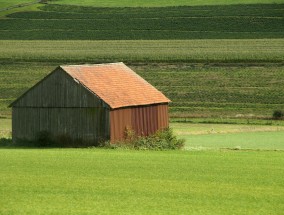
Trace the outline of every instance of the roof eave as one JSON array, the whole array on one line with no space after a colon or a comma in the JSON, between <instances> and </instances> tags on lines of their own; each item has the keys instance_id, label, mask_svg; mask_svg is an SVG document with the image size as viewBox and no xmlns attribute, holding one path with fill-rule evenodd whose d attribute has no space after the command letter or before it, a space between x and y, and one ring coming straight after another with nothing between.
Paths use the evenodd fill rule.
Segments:
<instances>
[{"instance_id":1,"label":"roof eave","mask_svg":"<svg viewBox=\"0 0 284 215\"><path fill-rule=\"evenodd\" d=\"M117 106L111 106L112 111L113 110L123 108L127 108L136 107L145 106L158 105L167 104L171 102L170 99L169 101L159 102L153 103L139 104L133 105L135 104L131 105Z\"/></svg>"}]
</instances>

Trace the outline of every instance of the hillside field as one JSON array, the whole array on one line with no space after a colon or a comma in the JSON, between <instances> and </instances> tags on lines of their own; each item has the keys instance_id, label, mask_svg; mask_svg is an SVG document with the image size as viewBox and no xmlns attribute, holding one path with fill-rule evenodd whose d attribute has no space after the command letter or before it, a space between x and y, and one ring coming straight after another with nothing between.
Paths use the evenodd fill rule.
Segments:
<instances>
[{"instance_id":1,"label":"hillside field","mask_svg":"<svg viewBox=\"0 0 284 215\"><path fill-rule=\"evenodd\" d=\"M5 8L17 5L19 5L31 2L36 2L32 0L1 0L0 5L0 10L4 9Z\"/></svg>"},{"instance_id":2,"label":"hillside field","mask_svg":"<svg viewBox=\"0 0 284 215\"><path fill-rule=\"evenodd\" d=\"M52 0L54 1L49 1L49 3L59 4L76 5L88 6L103 7L151 7L174 6L186 6L209 5L220 5L243 4L264 4L279 3L283 3L283 0L214 0L216 1L208 0L189 0L191 1L185 0L166 1L164 0L131 0L133 1L127 0L114 1L112 0L94 0L96 1L88 0Z\"/></svg>"},{"instance_id":3,"label":"hillside field","mask_svg":"<svg viewBox=\"0 0 284 215\"><path fill-rule=\"evenodd\" d=\"M24 0L5 0L0 3L0 188L0 214L164 214L181 214L204 215L240 214L253 215L282 214L284 210L284 184L283 180L284 164L284 120L270 120L274 110L284 110L284 0L202 0L178 0L174 1L156 0L123 0L119 1L107 0L51 0L44 4L37 4L5 11L1 8L28 1ZM11 110L8 105L59 65L105 63L122 61L171 99L170 108L170 126L178 137L186 140L185 149L177 151L145 151L100 149L96 148L75 149L11 147Z\"/></svg>"},{"instance_id":4,"label":"hillside field","mask_svg":"<svg viewBox=\"0 0 284 215\"><path fill-rule=\"evenodd\" d=\"M10 115L11 110L6 107L14 100L59 65L66 64L99 63L123 61L140 75L168 96L173 101L170 105L170 113L172 117L217 117L230 118L271 117L274 110L284 109L284 103L282 94L284 87L284 72L282 64L284 56L284 44L283 39L265 40L199 40L193 41L189 40L175 41L107 41L103 43L95 41L1 41L0 58L1 63L0 68L0 115Z\"/></svg>"},{"instance_id":5,"label":"hillside field","mask_svg":"<svg viewBox=\"0 0 284 215\"><path fill-rule=\"evenodd\" d=\"M132 69L168 96L173 101L170 105L170 117L223 117L225 122L227 118L236 118L271 117L274 110L284 109L284 103L282 93L284 84L282 77L284 71L282 67L227 67L195 67L191 65L173 65L171 66L158 64L155 66L149 66L129 65ZM57 64L35 63L24 64L20 64L13 65L0 65L0 80L2 84L0 86L0 114L8 116L11 114L11 110L7 108L9 104L51 71L56 68Z\"/></svg>"},{"instance_id":6,"label":"hillside field","mask_svg":"<svg viewBox=\"0 0 284 215\"><path fill-rule=\"evenodd\" d=\"M284 15L284 4L264 4L242 5L229 5L184 7L157 7L151 8L137 7L111 8L89 7L47 4L39 7L40 11L20 12L11 14L4 18L0 19L0 39L35 40L151 40L206 39L253 39L284 38L284 28L283 23Z\"/></svg>"},{"instance_id":7,"label":"hillside field","mask_svg":"<svg viewBox=\"0 0 284 215\"><path fill-rule=\"evenodd\" d=\"M88 5L91 1L81 1L82 6L65 5L66 1L48 1L55 4L41 4L37 11L27 11L10 14L0 19L0 90L0 115L10 116L11 112L7 107L11 102L60 64L71 64L124 62L140 75L164 93L173 101L170 105L170 117L259 118L270 118L274 110L280 110L284 108L284 102L281 94L283 90L284 32L283 24L284 14L284 4L272 4L280 2L257 2L260 4L230 4L234 1L227 1L228 5L207 5L210 1L203 1L197 6L178 6L183 1L175 1L176 6L164 7L92 7ZM142 1L146 4L158 4L162 6L163 1ZM122 5L129 6L136 1L120 1ZM102 5L103 1L92 1ZM194 5L198 1L189 1ZM105 1L106 5L112 1Z\"/></svg>"}]
</instances>

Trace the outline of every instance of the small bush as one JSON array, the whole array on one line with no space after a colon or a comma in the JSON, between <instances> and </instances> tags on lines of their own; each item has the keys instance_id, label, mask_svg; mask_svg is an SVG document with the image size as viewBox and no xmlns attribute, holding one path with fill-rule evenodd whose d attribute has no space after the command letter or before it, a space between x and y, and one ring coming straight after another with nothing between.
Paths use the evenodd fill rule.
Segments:
<instances>
[{"instance_id":1,"label":"small bush","mask_svg":"<svg viewBox=\"0 0 284 215\"><path fill-rule=\"evenodd\" d=\"M110 142L106 142L100 146L110 148L124 148L128 149L145 150L172 150L181 149L184 145L185 140L183 139L178 139L173 133L172 129L168 128L166 129L160 130L155 133L155 134L148 136L140 136L136 135L134 131L130 129L126 129L125 136L125 140L121 141L118 141L112 144Z\"/></svg>"},{"instance_id":2,"label":"small bush","mask_svg":"<svg viewBox=\"0 0 284 215\"><path fill-rule=\"evenodd\" d=\"M52 145L53 145L53 140L52 142L51 134L47 131L41 131L37 134L36 138L35 143L36 146L43 147L48 147Z\"/></svg>"},{"instance_id":3,"label":"small bush","mask_svg":"<svg viewBox=\"0 0 284 215\"><path fill-rule=\"evenodd\" d=\"M277 119L278 120L283 118L284 116L284 111L280 110L275 110L273 113L273 119Z\"/></svg>"},{"instance_id":4,"label":"small bush","mask_svg":"<svg viewBox=\"0 0 284 215\"><path fill-rule=\"evenodd\" d=\"M13 143L11 138L0 138L0 147L6 147L13 146Z\"/></svg>"}]
</instances>

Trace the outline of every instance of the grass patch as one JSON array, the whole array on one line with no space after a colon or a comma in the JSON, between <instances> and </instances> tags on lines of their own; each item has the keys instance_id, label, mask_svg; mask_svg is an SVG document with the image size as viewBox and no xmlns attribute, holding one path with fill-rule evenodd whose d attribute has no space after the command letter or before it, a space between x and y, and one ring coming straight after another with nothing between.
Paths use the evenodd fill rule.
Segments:
<instances>
[{"instance_id":1,"label":"grass patch","mask_svg":"<svg viewBox=\"0 0 284 215\"><path fill-rule=\"evenodd\" d=\"M19 0L20 1L15 0L17 1L6 1L3 5L1 0L0 11L0 18L8 15L14 13L23 12L40 11L39 7L43 5L40 4L34 4L22 6L18 6L14 4L17 3L27 3L25 0L24 2ZM12 6L17 6L15 7L10 7ZM7 8L8 7L10 8Z\"/></svg>"},{"instance_id":2,"label":"grass patch","mask_svg":"<svg viewBox=\"0 0 284 215\"><path fill-rule=\"evenodd\" d=\"M247 149L256 150L284 150L283 140L284 138L284 133L282 128L281 131L267 132L254 132L232 133L211 134L197 135L182 135L178 137L185 139L185 148L195 150L205 150L209 149L213 150L220 149L230 149L243 150Z\"/></svg>"},{"instance_id":3,"label":"grass patch","mask_svg":"<svg viewBox=\"0 0 284 215\"><path fill-rule=\"evenodd\" d=\"M170 122L173 123L187 123L192 124L190 123L197 124L214 124L233 125L258 125L277 126L284 126L284 120L275 120L269 119L245 118L221 118L223 117L215 118L189 118L183 117L185 118L170 118Z\"/></svg>"},{"instance_id":4,"label":"grass patch","mask_svg":"<svg viewBox=\"0 0 284 215\"><path fill-rule=\"evenodd\" d=\"M20 5L28 3L34 2L36 1L28 0L1 0L0 10L4 8L7 8L13 6Z\"/></svg>"},{"instance_id":5,"label":"grass patch","mask_svg":"<svg viewBox=\"0 0 284 215\"><path fill-rule=\"evenodd\" d=\"M189 39L250 39L273 38L284 38L283 18L284 4L279 4L259 5L254 5L208 6L186 7L171 7L149 8L141 7L107 8L85 7L62 5L46 5L41 8L42 11L20 12L9 15L7 18L0 20L0 39L31 40L175 40L180 39L184 40Z\"/></svg>"},{"instance_id":6,"label":"grass patch","mask_svg":"<svg viewBox=\"0 0 284 215\"><path fill-rule=\"evenodd\" d=\"M100 213L109 214L174 214L179 213L202 214L280 214L283 210L283 175L280 169L284 166L283 152L155 152L77 149L46 149L42 150L28 149L1 149L0 164L0 171L1 194L6 198L0 198L0 213L6 214L31 213L45 214L49 213L70 214L96 214Z\"/></svg>"},{"instance_id":7,"label":"grass patch","mask_svg":"<svg viewBox=\"0 0 284 215\"><path fill-rule=\"evenodd\" d=\"M0 118L0 138L11 138L12 124L11 119L7 118Z\"/></svg>"},{"instance_id":8,"label":"grass patch","mask_svg":"<svg viewBox=\"0 0 284 215\"><path fill-rule=\"evenodd\" d=\"M231 124L199 124L177 123L171 123L170 126L175 130L175 134L179 136L190 135L195 135L214 134L218 134L239 133L248 133L263 132L267 132L284 131L284 126L282 125L277 126L267 125L253 125Z\"/></svg>"},{"instance_id":9,"label":"grass patch","mask_svg":"<svg viewBox=\"0 0 284 215\"><path fill-rule=\"evenodd\" d=\"M249 63L255 64L282 63L284 59L284 39L260 39L258 40L166 40L154 41L150 40L134 41L104 41L103 43L99 41L28 41L0 40L0 60L4 62L37 62L62 63L91 63L122 61L132 63L139 63L163 62L168 64L173 63L203 63L207 64L222 63L242 63L242 65Z\"/></svg>"},{"instance_id":10,"label":"grass patch","mask_svg":"<svg viewBox=\"0 0 284 215\"><path fill-rule=\"evenodd\" d=\"M243 150L241 149L262 150L284 150L284 146L283 142L284 136L284 129L283 125L279 126L258 125L216 124L200 124L178 123L170 123L171 126L178 137L185 139L185 149L202 150L211 149L209 150L214 150L222 148Z\"/></svg>"},{"instance_id":11,"label":"grass patch","mask_svg":"<svg viewBox=\"0 0 284 215\"><path fill-rule=\"evenodd\" d=\"M186 6L207 5L220 5L243 4L269 4L273 2L274 3L283 3L283 1L281 0L272 0L274 1L268 0L218 0L214 1L204 0L203 1L197 0L190 0L192 1L184 0L167 1L161 0L154 0L150 1L140 0L132 0L134 1L126 0L117 1L107 0L98 0L94 1L90 0L52 0L48 2L51 3L69 5L80 5L84 6L107 7L152 7L175 6L181 6L188 5Z\"/></svg>"}]
</instances>

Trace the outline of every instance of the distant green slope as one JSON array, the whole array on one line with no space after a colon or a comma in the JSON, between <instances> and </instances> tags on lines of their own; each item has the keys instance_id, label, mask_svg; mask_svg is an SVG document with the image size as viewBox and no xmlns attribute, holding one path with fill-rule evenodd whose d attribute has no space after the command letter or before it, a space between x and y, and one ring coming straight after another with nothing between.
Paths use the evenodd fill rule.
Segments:
<instances>
[{"instance_id":1,"label":"distant green slope","mask_svg":"<svg viewBox=\"0 0 284 215\"><path fill-rule=\"evenodd\" d=\"M240 116L248 117L253 116L268 117L272 115L273 110L280 109L284 110L284 98L281 94L284 90L284 70L281 65L284 59L284 43L282 38L274 40L220 40L142 41L86 41L0 41L0 89L0 114L11 114L7 107L13 100L60 64L101 63L123 61L156 87L167 95L172 100L170 112L172 116L181 117L185 116L220 117L227 116L231 117Z\"/></svg>"},{"instance_id":2,"label":"distant green slope","mask_svg":"<svg viewBox=\"0 0 284 215\"><path fill-rule=\"evenodd\" d=\"M0 18L12 13L27 11L36 11L40 10L37 8L42 5L35 0L34 1L30 0L1 0L0 5Z\"/></svg>"},{"instance_id":3,"label":"distant green slope","mask_svg":"<svg viewBox=\"0 0 284 215\"><path fill-rule=\"evenodd\" d=\"M36 2L36 0L1 0L0 5L0 10L2 10L2 9L17 5L23 4L27 3Z\"/></svg>"},{"instance_id":4,"label":"distant green slope","mask_svg":"<svg viewBox=\"0 0 284 215\"><path fill-rule=\"evenodd\" d=\"M54 5L47 5L41 8L43 11L26 12L22 12L11 14L5 19L0 19L0 39L33 40L141 40L145 40L208 39L229 39L284 38L284 4L274 4L272 5L242 5L220 6L175 7L153 8L103 8Z\"/></svg>"},{"instance_id":5,"label":"distant green slope","mask_svg":"<svg viewBox=\"0 0 284 215\"><path fill-rule=\"evenodd\" d=\"M130 65L131 68L166 95L172 102L170 105L170 117L207 117L230 118L235 117L239 118L264 117L271 117L274 110L284 110L284 99L281 92L284 92L284 72L283 68L275 67L262 67L252 68L219 67L205 68L207 67L195 68L191 64L174 65L158 65L149 66L136 66ZM11 115L11 110L7 108L9 104L55 68L59 64L29 63L24 64L4 65L0 65L0 115Z\"/></svg>"},{"instance_id":6,"label":"distant green slope","mask_svg":"<svg viewBox=\"0 0 284 215\"><path fill-rule=\"evenodd\" d=\"M210 0L173 0L169 1L165 0L116 0L118 1L110 0L52 0L48 2L51 3L59 4L74 5L89 6L104 7L152 7L175 6L186 6L209 5L220 5L243 4L263 4L280 3L284 3L284 1L282 0L214 0L216 1Z\"/></svg>"}]
</instances>

